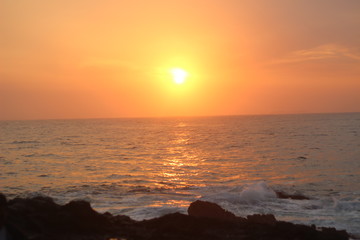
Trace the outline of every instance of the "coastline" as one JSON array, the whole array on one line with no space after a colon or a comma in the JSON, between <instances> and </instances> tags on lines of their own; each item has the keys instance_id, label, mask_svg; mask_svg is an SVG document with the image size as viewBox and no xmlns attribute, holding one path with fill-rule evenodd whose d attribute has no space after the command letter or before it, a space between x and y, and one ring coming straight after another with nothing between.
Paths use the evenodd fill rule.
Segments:
<instances>
[{"instance_id":1,"label":"coastline","mask_svg":"<svg viewBox=\"0 0 360 240\"><path fill-rule=\"evenodd\" d=\"M1 210L7 233L10 237L4 239L31 239L35 240L48 239L87 239L116 240L174 239L275 239L310 239L343 240L353 238L344 230L337 230L333 228L318 228L314 225L308 226L279 221L271 214L263 215L255 214L244 218L235 216L234 214L223 209L217 204L198 200L190 204L187 214L175 213L148 220L136 221L127 216L121 215L113 215L107 212L102 214L95 211L88 202L81 200L72 201L64 205L56 204L51 197L17 198L7 201L3 194Z\"/></svg>"}]
</instances>

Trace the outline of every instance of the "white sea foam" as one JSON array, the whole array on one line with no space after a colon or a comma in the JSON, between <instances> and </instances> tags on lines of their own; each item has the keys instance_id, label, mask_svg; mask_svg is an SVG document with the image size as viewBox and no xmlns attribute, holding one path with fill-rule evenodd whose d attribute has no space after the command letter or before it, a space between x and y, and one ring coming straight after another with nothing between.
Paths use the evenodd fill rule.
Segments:
<instances>
[{"instance_id":1,"label":"white sea foam","mask_svg":"<svg viewBox=\"0 0 360 240\"><path fill-rule=\"evenodd\" d=\"M259 201L263 201L270 198L276 198L276 194L274 190L273 190L263 181L262 181L250 185L245 187L243 191L240 193L239 197L241 201L248 203L255 203Z\"/></svg>"},{"instance_id":2,"label":"white sea foam","mask_svg":"<svg viewBox=\"0 0 360 240\"><path fill-rule=\"evenodd\" d=\"M268 186L264 180L259 182L255 182L244 186L238 186L230 188L217 192L213 192L202 197L206 200L218 202L226 202L244 204L257 204L260 202L267 201L276 198L276 194L274 190Z\"/></svg>"}]
</instances>

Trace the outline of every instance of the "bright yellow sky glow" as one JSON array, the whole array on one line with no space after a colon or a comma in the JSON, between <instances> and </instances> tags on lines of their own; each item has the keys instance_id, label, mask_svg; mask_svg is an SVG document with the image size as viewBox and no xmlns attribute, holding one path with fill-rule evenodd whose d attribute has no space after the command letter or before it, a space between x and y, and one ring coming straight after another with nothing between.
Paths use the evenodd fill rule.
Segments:
<instances>
[{"instance_id":1,"label":"bright yellow sky glow","mask_svg":"<svg viewBox=\"0 0 360 240\"><path fill-rule=\"evenodd\" d=\"M185 81L188 75L188 73L184 70L180 68L173 68L172 70L171 68L171 72L173 79L173 81L177 84L181 84L185 83Z\"/></svg>"},{"instance_id":2,"label":"bright yellow sky glow","mask_svg":"<svg viewBox=\"0 0 360 240\"><path fill-rule=\"evenodd\" d=\"M115 1L111 0L96 1L80 0L72 1L19 0L0 2L0 119L98 118L225 115L342 112L360 112L360 50L359 46L360 32L360 1L324 0L313 1L293 0L254 0L171 0L134 1L130 0ZM184 71L178 70L168 73L174 66Z\"/></svg>"}]
</instances>

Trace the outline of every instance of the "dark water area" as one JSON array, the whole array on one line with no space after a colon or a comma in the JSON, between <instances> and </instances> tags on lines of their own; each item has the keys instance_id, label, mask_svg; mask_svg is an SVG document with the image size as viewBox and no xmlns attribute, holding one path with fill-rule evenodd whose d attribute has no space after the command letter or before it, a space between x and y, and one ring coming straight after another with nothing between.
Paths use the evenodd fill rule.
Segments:
<instances>
[{"instance_id":1,"label":"dark water area","mask_svg":"<svg viewBox=\"0 0 360 240\"><path fill-rule=\"evenodd\" d=\"M215 202L240 217L256 213L272 213L277 219L310 225L334 227L360 235L360 113L355 113L341 114L324 114L179 118L135 119L42 120L36 121L0 121L0 189L8 198L43 195L52 197L59 203L63 204L75 199L84 199L90 202L95 209L101 212L108 211L115 214L124 214L138 220L151 218L174 212L185 212L190 203L198 199ZM291 194L300 194L310 198L306 200L281 199L274 193L279 191Z\"/></svg>"}]
</instances>

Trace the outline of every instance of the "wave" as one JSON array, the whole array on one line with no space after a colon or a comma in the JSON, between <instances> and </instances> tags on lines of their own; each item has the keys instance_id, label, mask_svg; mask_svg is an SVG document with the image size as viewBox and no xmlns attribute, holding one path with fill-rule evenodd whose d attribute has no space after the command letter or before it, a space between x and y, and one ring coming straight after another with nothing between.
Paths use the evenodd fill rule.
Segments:
<instances>
[{"instance_id":1,"label":"wave","mask_svg":"<svg viewBox=\"0 0 360 240\"><path fill-rule=\"evenodd\" d=\"M203 196L203 199L216 202L220 201L224 201L234 203L252 204L256 204L261 201L265 201L277 198L277 194L273 189L269 187L265 181L257 182L243 186L236 186L232 188L221 191L214 194L207 195Z\"/></svg>"},{"instance_id":2,"label":"wave","mask_svg":"<svg viewBox=\"0 0 360 240\"><path fill-rule=\"evenodd\" d=\"M239 197L240 201L246 202L249 203L253 203L258 201L262 201L271 198L276 198L277 195L276 195L275 191L270 188L266 183L262 181L262 182L255 183L244 188L244 190L240 193Z\"/></svg>"}]
</instances>

